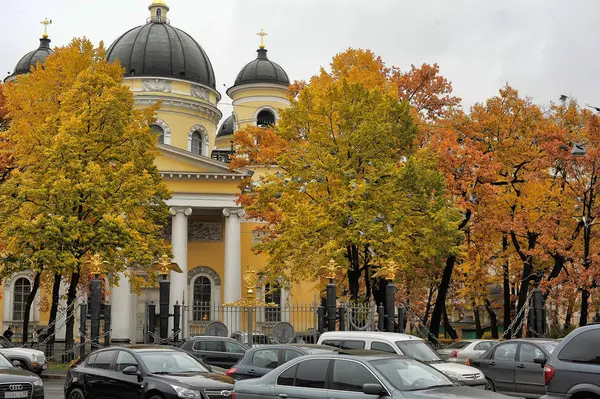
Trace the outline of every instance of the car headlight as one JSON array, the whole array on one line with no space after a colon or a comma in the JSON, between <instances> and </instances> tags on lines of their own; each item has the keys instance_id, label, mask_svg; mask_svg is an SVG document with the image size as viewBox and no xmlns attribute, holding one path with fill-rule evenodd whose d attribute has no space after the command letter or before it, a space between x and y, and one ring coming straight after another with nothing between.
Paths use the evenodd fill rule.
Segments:
<instances>
[{"instance_id":1,"label":"car headlight","mask_svg":"<svg viewBox=\"0 0 600 399\"><path fill-rule=\"evenodd\" d=\"M462 381L462 378L460 374L450 371L444 371L444 374L451 379L455 381Z\"/></svg>"},{"instance_id":2,"label":"car headlight","mask_svg":"<svg viewBox=\"0 0 600 399\"><path fill-rule=\"evenodd\" d=\"M175 385L171 385L176 392L179 398L190 399L201 399L202 397L200 391L196 390L193 390L181 387Z\"/></svg>"},{"instance_id":3,"label":"car headlight","mask_svg":"<svg viewBox=\"0 0 600 399\"><path fill-rule=\"evenodd\" d=\"M41 378L33 381L33 385L37 387L43 387L43 382Z\"/></svg>"},{"instance_id":4,"label":"car headlight","mask_svg":"<svg viewBox=\"0 0 600 399\"><path fill-rule=\"evenodd\" d=\"M42 355L37 355L37 359L38 363L44 363L45 361L45 355L41 354Z\"/></svg>"}]
</instances>

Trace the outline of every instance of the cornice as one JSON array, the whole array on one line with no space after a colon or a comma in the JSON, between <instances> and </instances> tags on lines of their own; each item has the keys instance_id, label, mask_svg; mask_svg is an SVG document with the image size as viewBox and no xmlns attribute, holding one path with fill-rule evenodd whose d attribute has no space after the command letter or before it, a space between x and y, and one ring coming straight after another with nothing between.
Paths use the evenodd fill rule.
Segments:
<instances>
[{"instance_id":1,"label":"cornice","mask_svg":"<svg viewBox=\"0 0 600 399\"><path fill-rule=\"evenodd\" d=\"M191 86L199 86L207 90L208 90L216 95L216 101L219 102L222 97L220 93L213 88L197 82L180 79L168 77L165 77L149 75L145 76L138 75L134 76L125 77L124 80L133 80L156 79L169 81L185 83Z\"/></svg>"},{"instance_id":2,"label":"cornice","mask_svg":"<svg viewBox=\"0 0 600 399\"><path fill-rule=\"evenodd\" d=\"M219 181L236 180L240 181L248 176L247 175L239 174L233 172L229 173L207 172L177 172L161 171L160 174L163 179L174 180L190 180L213 181Z\"/></svg>"},{"instance_id":3,"label":"cornice","mask_svg":"<svg viewBox=\"0 0 600 399\"><path fill-rule=\"evenodd\" d=\"M222 112L211 103L200 102L171 97L167 95L143 94L148 92L133 92L135 105L141 106L146 105L151 105L161 100L161 112L163 107L163 106L176 108L182 111L182 113L187 113L191 115L196 116L193 112L200 114L208 120L216 125L221 120L223 115Z\"/></svg>"},{"instance_id":4,"label":"cornice","mask_svg":"<svg viewBox=\"0 0 600 399\"><path fill-rule=\"evenodd\" d=\"M236 86L231 87L226 91L227 95L233 99L234 96L245 91L258 89L275 90L286 92L288 91L288 86L278 84L266 83L250 83L252 84L247 84Z\"/></svg>"}]
</instances>

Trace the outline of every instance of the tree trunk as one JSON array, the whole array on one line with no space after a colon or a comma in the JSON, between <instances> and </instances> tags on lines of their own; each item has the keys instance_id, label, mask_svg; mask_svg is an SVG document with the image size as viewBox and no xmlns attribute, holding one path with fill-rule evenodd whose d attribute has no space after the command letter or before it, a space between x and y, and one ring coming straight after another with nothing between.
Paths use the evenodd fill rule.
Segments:
<instances>
[{"instance_id":1,"label":"tree trunk","mask_svg":"<svg viewBox=\"0 0 600 399\"><path fill-rule=\"evenodd\" d=\"M573 315L574 301L572 300L568 300L567 304L567 308L565 318L564 330L565 332L569 330L572 326L571 322Z\"/></svg>"},{"instance_id":2,"label":"tree trunk","mask_svg":"<svg viewBox=\"0 0 600 399\"><path fill-rule=\"evenodd\" d=\"M483 335L480 317L479 310L474 301L473 302L472 304L473 308L474 317L476 332L476 339L481 339L482 335Z\"/></svg>"},{"instance_id":3,"label":"tree trunk","mask_svg":"<svg viewBox=\"0 0 600 399\"><path fill-rule=\"evenodd\" d=\"M510 286L509 273L509 262L507 257L503 265L503 306L504 318L503 323L504 331L503 336L511 336L511 332L508 328L511 323L511 311L512 307L511 298ZM502 245L503 253L506 254L508 247L508 239L506 235L503 235L502 241Z\"/></svg>"},{"instance_id":4,"label":"tree trunk","mask_svg":"<svg viewBox=\"0 0 600 399\"><path fill-rule=\"evenodd\" d=\"M533 258L530 253L526 254L522 252L515 233L511 230L511 238L515 249L523 261L523 269L521 285L519 290L517 310L517 315L515 323L515 332L514 336L517 338L522 338L523 322L526 316L526 312L522 309L526 306L526 302L529 292L529 287L533 271ZM529 232L528 235L528 250L530 251L534 249L536 244L537 234Z\"/></svg>"},{"instance_id":5,"label":"tree trunk","mask_svg":"<svg viewBox=\"0 0 600 399\"><path fill-rule=\"evenodd\" d=\"M588 321L589 303L590 292L586 289L581 290L581 308L579 326L581 327L587 325Z\"/></svg>"},{"instance_id":6,"label":"tree trunk","mask_svg":"<svg viewBox=\"0 0 600 399\"><path fill-rule=\"evenodd\" d=\"M47 331L48 340L46 347L47 348L46 353L47 357L55 356L53 352L54 347L56 326L55 326L60 298L60 285L62 277L61 274L55 274L53 283L52 292L50 312L48 325L50 326Z\"/></svg>"},{"instance_id":7,"label":"tree trunk","mask_svg":"<svg viewBox=\"0 0 600 399\"><path fill-rule=\"evenodd\" d=\"M497 318L496 314L491 307L490 301L486 299L485 302L485 307L490 317L490 322L491 334L493 339L498 339L499 337Z\"/></svg>"},{"instance_id":8,"label":"tree trunk","mask_svg":"<svg viewBox=\"0 0 600 399\"><path fill-rule=\"evenodd\" d=\"M455 340L459 339L456 331L453 327L450 322L447 314L447 310L445 304L444 305L443 310L443 314L444 328L446 332L450 337L451 339Z\"/></svg>"},{"instance_id":9,"label":"tree trunk","mask_svg":"<svg viewBox=\"0 0 600 399\"><path fill-rule=\"evenodd\" d=\"M347 248L347 256L350 263L350 268L347 273L351 301L357 302L359 297L359 290L360 268L358 262L358 254L357 249L355 245L349 245Z\"/></svg>"},{"instance_id":10,"label":"tree trunk","mask_svg":"<svg viewBox=\"0 0 600 399\"><path fill-rule=\"evenodd\" d=\"M366 288L365 300L369 301L371 299L372 295L371 283L370 274L370 267L369 262L370 260L367 248L365 248L364 257L364 280Z\"/></svg>"},{"instance_id":11,"label":"tree trunk","mask_svg":"<svg viewBox=\"0 0 600 399\"><path fill-rule=\"evenodd\" d=\"M439 286L436 300L431 319L429 340L435 344L439 334L440 327L445 307L445 300L450 284L454 266L456 260L456 256L449 256L446 261L446 265L444 269L441 281Z\"/></svg>"},{"instance_id":12,"label":"tree trunk","mask_svg":"<svg viewBox=\"0 0 600 399\"><path fill-rule=\"evenodd\" d=\"M25 344L28 340L30 315L32 306L39 288L41 272L37 272L35 275L33 284L29 295L26 304L24 311L22 334L22 343Z\"/></svg>"},{"instance_id":13,"label":"tree trunk","mask_svg":"<svg viewBox=\"0 0 600 399\"><path fill-rule=\"evenodd\" d=\"M428 321L430 312L431 310L431 304L433 296L434 290L434 284L431 284L427 302L425 312L425 314L423 318L423 324L427 326Z\"/></svg>"},{"instance_id":14,"label":"tree trunk","mask_svg":"<svg viewBox=\"0 0 600 399\"><path fill-rule=\"evenodd\" d=\"M74 343L74 336L75 314L76 304L75 304L77 293L77 287L79 282L80 276L79 272L73 272L71 275L71 279L67 295L67 309L70 309L67 313L66 328L66 334L65 338L67 350L72 350ZM69 359L71 356L69 354Z\"/></svg>"},{"instance_id":15,"label":"tree trunk","mask_svg":"<svg viewBox=\"0 0 600 399\"><path fill-rule=\"evenodd\" d=\"M583 326L587 325L588 319L589 304L589 300L590 294L587 288L583 288L581 292L581 306L579 326ZM591 225L586 223L584 226L584 266L587 271L591 264L589 257L590 255L591 226Z\"/></svg>"}]
</instances>

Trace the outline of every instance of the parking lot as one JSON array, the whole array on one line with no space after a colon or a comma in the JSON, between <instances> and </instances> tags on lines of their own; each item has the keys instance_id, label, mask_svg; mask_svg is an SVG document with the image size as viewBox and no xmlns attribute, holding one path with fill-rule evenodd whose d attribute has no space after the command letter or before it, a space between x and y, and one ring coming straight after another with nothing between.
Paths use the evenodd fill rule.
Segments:
<instances>
[{"instance_id":1,"label":"parking lot","mask_svg":"<svg viewBox=\"0 0 600 399\"><path fill-rule=\"evenodd\" d=\"M63 399L64 397L63 391L64 383L64 379L55 379L51 380L44 380L45 399Z\"/></svg>"}]
</instances>

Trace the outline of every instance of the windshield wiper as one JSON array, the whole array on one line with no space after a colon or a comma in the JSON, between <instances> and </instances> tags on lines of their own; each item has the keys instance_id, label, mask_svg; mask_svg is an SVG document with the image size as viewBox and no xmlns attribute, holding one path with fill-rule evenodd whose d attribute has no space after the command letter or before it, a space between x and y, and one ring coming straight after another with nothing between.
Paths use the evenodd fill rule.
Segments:
<instances>
[{"instance_id":1,"label":"windshield wiper","mask_svg":"<svg viewBox=\"0 0 600 399\"><path fill-rule=\"evenodd\" d=\"M158 372L154 372L151 374L160 375L164 375L171 374L174 372L170 371L156 371Z\"/></svg>"}]
</instances>

